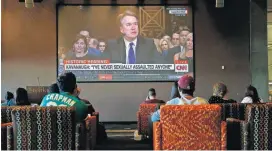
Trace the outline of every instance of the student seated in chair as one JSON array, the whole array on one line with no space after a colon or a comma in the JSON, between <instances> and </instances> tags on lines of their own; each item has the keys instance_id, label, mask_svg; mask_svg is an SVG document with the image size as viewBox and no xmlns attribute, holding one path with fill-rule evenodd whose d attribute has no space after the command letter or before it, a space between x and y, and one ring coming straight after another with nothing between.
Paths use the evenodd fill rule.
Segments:
<instances>
[{"instance_id":1,"label":"student seated in chair","mask_svg":"<svg viewBox=\"0 0 272 151\"><path fill-rule=\"evenodd\" d=\"M5 102L2 103L1 106L15 106L16 104L13 93L12 93L8 91L5 96Z\"/></svg>"},{"instance_id":2,"label":"student seated in chair","mask_svg":"<svg viewBox=\"0 0 272 151\"><path fill-rule=\"evenodd\" d=\"M185 75L181 77L178 82L178 87L179 93L181 97L182 98L179 98L177 97L167 102L166 105L193 105L208 104L208 103L204 98L198 97L194 97L193 94L195 90L195 85L193 77L186 75ZM152 122L155 122L160 120L160 110L158 110L152 114L151 119Z\"/></svg>"},{"instance_id":3,"label":"student seated in chair","mask_svg":"<svg viewBox=\"0 0 272 151\"><path fill-rule=\"evenodd\" d=\"M145 101L141 103L143 104L156 103L160 103L164 104L165 102L162 100L160 100L156 98L156 92L154 88L150 88L148 92L148 95Z\"/></svg>"},{"instance_id":4,"label":"student seated in chair","mask_svg":"<svg viewBox=\"0 0 272 151\"><path fill-rule=\"evenodd\" d=\"M22 88L19 87L16 91L16 105L19 106L31 105L30 101L29 103L28 93L26 89Z\"/></svg>"},{"instance_id":5,"label":"student seated in chair","mask_svg":"<svg viewBox=\"0 0 272 151\"><path fill-rule=\"evenodd\" d=\"M77 85L76 97L87 105L89 109L89 112L93 113L94 111L95 113L95 110L93 106L88 100L80 98L79 96L81 91L81 90Z\"/></svg>"},{"instance_id":6,"label":"student seated in chair","mask_svg":"<svg viewBox=\"0 0 272 151\"><path fill-rule=\"evenodd\" d=\"M226 85L222 83L216 83L213 87L213 95L209 98L208 102L211 104L218 103L238 103L234 100L230 99L229 100L227 96L228 90Z\"/></svg>"},{"instance_id":7,"label":"student seated in chair","mask_svg":"<svg viewBox=\"0 0 272 151\"><path fill-rule=\"evenodd\" d=\"M58 83L54 83L50 85L48 89L48 93L60 93L59 88L57 84Z\"/></svg>"},{"instance_id":8,"label":"student seated in chair","mask_svg":"<svg viewBox=\"0 0 272 151\"><path fill-rule=\"evenodd\" d=\"M58 88L59 86L60 93L50 93L45 96L42 101L40 106L65 106L69 107L71 106L75 106L76 112L76 120L80 122L84 120L87 116L87 112L88 108L86 104L77 98L77 91L76 78L74 74L70 72L62 74L58 77L57 82Z\"/></svg>"}]
</instances>

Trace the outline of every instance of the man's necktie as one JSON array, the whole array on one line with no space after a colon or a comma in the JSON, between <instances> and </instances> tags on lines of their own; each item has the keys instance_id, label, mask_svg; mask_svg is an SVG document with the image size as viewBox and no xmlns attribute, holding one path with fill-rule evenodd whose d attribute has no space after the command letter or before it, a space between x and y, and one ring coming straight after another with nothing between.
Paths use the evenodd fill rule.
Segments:
<instances>
[{"instance_id":1,"label":"man's necktie","mask_svg":"<svg viewBox=\"0 0 272 151\"><path fill-rule=\"evenodd\" d=\"M166 57L168 53L168 50L163 50L162 53L163 56Z\"/></svg>"},{"instance_id":2,"label":"man's necktie","mask_svg":"<svg viewBox=\"0 0 272 151\"><path fill-rule=\"evenodd\" d=\"M128 60L129 64L135 64L136 62L134 50L133 48L134 44L132 41L129 45L130 45L128 57L129 62Z\"/></svg>"}]
</instances>

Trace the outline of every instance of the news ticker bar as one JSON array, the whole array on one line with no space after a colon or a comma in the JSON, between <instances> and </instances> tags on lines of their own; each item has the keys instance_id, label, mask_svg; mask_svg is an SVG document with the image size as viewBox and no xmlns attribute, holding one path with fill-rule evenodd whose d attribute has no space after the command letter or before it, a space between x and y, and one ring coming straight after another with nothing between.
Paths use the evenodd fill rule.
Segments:
<instances>
[{"instance_id":1,"label":"news ticker bar","mask_svg":"<svg viewBox=\"0 0 272 151\"><path fill-rule=\"evenodd\" d=\"M113 64L109 61L111 60L69 60L59 59L59 63L60 65L69 64ZM188 60L176 60L175 59L174 64L188 64ZM117 64L123 64L121 63L114 63Z\"/></svg>"},{"instance_id":2,"label":"news ticker bar","mask_svg":"<svg viewBox=\"0 0 272 151\"><path fill-rule=\"evenodd\" d=\"M97 74L99 75L88 76L80 75L82 76L77 76L77 80L80 81L95 81L99 80L116 81L125 81L123 80L141 81L146 80L150 81L167 80L175 80L179 79L182 75L172 75L164 74L166 75L150 74L145 75L139 74L141 75L129 74L131 75L125 74Z\"/></svg>"},{"instance_id":3,"label":"news ticker bar","mask_svg":"<svg viewBox=\"0 0 272 151\"><path fill-rule=\"evenodd\" d=\"M164 70L168 70L172 71L175 70L175 72L188 72L188 64L65 64L64 67L65 70L80 70L84 71L88 70L93 71L99 71L103 70L108 71L116 70L118 71L125 70L129 70L133 71L138 70L159 70L157 71Z\"/></svg>"}]
</instances>

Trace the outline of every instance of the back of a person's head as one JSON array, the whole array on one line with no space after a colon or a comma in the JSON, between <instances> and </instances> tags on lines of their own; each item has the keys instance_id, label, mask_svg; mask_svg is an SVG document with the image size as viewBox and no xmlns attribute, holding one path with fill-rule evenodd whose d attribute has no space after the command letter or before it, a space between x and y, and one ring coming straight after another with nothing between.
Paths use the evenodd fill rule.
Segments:
<instances>
[{"instance_id":1,"label":"back of a person's head","mask_svg":"<svg viewBox=\"0 0 272 151\"><path fill-rule=\"evenodd\" d=\"M228 91L227 86L225 84L221 83L216 83L215 85L214 83L213 90L213 96L218 96L223 98L226 94Z\"/></svg>"},{"instance_id":2,"label":"back of a person's head","mask_svg":"<svg viewBox=\"0 0 272 151\"><path fill-rule=\"evenodd\" d=\"M48 89L48 93L60 93L59 87L58 87L57 83L54 83L50 85Z\"/></svg>"},{"instance_id":3,"label":"back of a person's head","mask_svg":"<svg viewBox=\"0 0 272 151\"><path fill-rule=\"evenodd\" d=\"M74 91L76 87L76 79L75 75L71 72L67 72L69 73L65 73L59 76L57 80L57 84L59 88L60 92L68 92L72 94Z\"/></svg>"},{"instance_id":4,"label":"back of a person's head","mask_svg":"<svg viewBox=\"0 0 272 151\"><path fill-rule=\"evenodd\" d=\"M16 91L16 104L19 105L30 105L30 103L28 99L28 94L26 89L22 88L18 88Z\"/></svg>"},{"instance_id":5,"label":"back of a person's head","mask_svg":"<svg viewBox=\"0 0 272 151\"><path fill-rule=\"evenodd\" d=\"M8 90L5 97L6 100L10 100L15 98L14 97L13 93L9 92Z\"/></svg>"},{"instance_id":6,"label":"back of a person's head","mask_svg":"<svg viewBox=\"0 0 272 151\"><path fill-rule=\"evenodd\" d=\"M254 86L250 85L246 88L245 97L251 97L253 101L253 103L259 103L260 102L260 98L259 98L257 90Z\"/></svg>"},{"instance_id":7,"label":"back of a person's head","mask_svg":"<svg viewBox=\"0 0 272 151\"><path fill-rule=\"evenodd\" d=\"M150 96L156 97L154 96L156 96L156 92L154 88L150 88L148 94Z\"/></svg>"},{"instance_id":8,"label":"back of a person's head","mask_svg":"<svg viewBox=\"0 0 272 151\"><path fill-rule=\"evenodd\" d=\"M179 91L183 93L181 94L187 94L193 96L193 94L195 90L195 85L194 78L188 75L185 75L181 77L178 82Z\"/></svg>"}]
</instances>

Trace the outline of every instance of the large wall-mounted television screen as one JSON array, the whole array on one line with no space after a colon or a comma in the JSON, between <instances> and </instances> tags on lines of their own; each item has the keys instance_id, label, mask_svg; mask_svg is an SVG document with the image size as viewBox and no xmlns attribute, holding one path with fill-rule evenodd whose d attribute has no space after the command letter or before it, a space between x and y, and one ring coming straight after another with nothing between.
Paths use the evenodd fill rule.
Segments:
<instances>
[{"instance_id":1,"label":"large wall-mounted television screen","mask_svg":"<svg viewBox=\"0 0 272 151\"><path fill-rule=\"evenodd\" d=\"M59 75L65 72L73 72L76 76L78 82L89 82L112 81L116 82L151 81L175 81L185 74L194 75L194 61L192 8L188 5L152 6L112 6L108 5L104 6L90 5L59 5L57 9L57 44L58 50L57 61L57 73Z\"/></svg>"}]
</instances>

